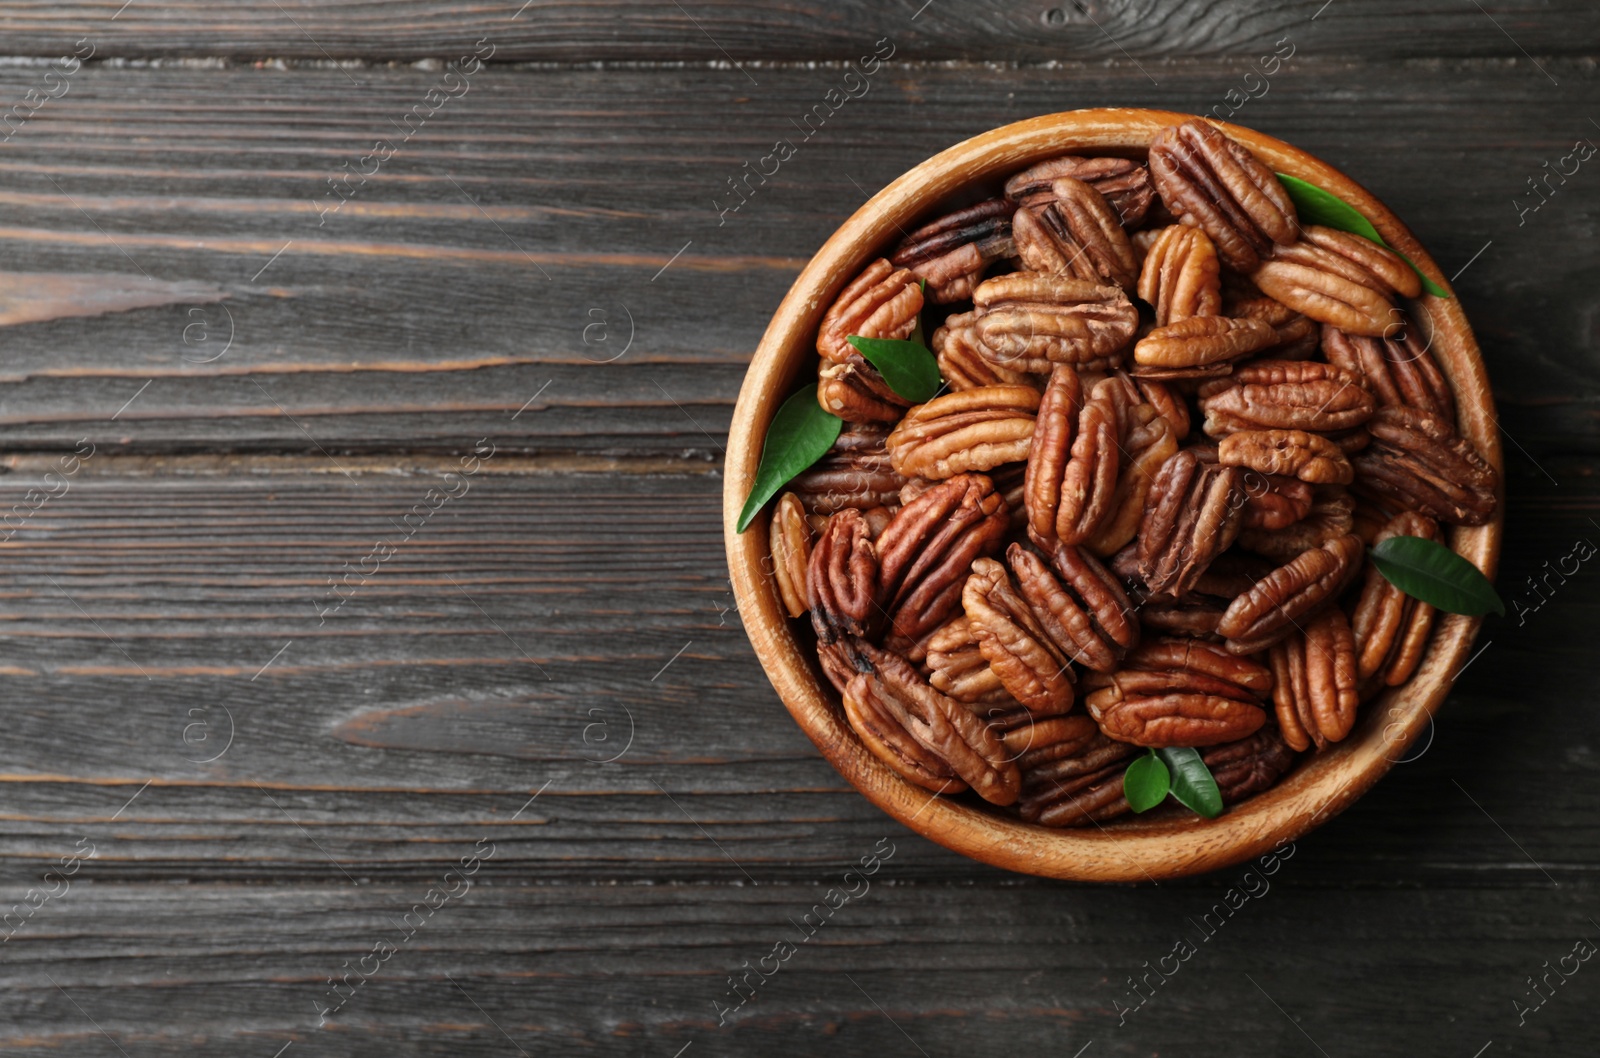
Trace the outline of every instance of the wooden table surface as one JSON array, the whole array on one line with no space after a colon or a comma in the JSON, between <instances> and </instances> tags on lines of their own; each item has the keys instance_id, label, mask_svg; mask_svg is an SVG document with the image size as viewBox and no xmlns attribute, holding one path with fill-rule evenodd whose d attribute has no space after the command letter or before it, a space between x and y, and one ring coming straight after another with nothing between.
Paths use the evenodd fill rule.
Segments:
<instances>
[{"instance_id":1,"label":"wooden table surface","mask_svg":"<svg viewBox=\"0 0 1600 1058\"><path fill-rule=\"evenodd\" d=\"M1238 3L683 0L679 3L10 0L0 13L0 257L0 288L0 402L4 736L0 743L0 1054L97 1056L926 1055L1592 1055L1600 968L1571 953L1600 944L1596 623L1600 426L1600 166L1574 144L1600 140L1600 9L1577 0L1250 0ZM812 250L871 193L920 160L976 132L1034 114L1104 104L1222 113L1320 154L1382 196L1434 252L1477 327L1504 417L1509 504L1501 587L1514 613L1490 620L1426 750L1266 872L1121 888L1061 884L996 872L911 835L852 792L789 720L753 658L729 592L719 521L722 447L741 375L770 314ZM881 869L760 986L731 991L864 856ZM844 62L892 46L893 60L806 140L794 124L844 81ZM799 149L737 212L726 184L781 138ZM1289 43L1295 52L1263 89L1253 63ZM478 55L488 65L463 79L447 64Z\"/></svg>"}]
</instances>

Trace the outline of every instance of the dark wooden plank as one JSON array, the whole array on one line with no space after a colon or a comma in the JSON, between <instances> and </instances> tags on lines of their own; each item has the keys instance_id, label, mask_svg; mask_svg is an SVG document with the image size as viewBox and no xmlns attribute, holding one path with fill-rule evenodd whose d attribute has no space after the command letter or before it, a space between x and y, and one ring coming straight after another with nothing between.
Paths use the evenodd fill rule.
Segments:
<instances>
[{"instance_id":1,"label":"dark wooden plank","mask_svg":"<svg viewBox=\"0 0 1600 1058\"><path fill-rule=\"evenodd\" d=\"M8 1054L107 1056L297 1054L335 1056L674 1055L933 1054L992 1053L997 1042L1030 1053L1157 1054L1471 1055L1488 1041L1509 1054L1580 1054L1592 1037L1592 965L1582 965L1520 1029L1512 1001L1582 938L1599 943L1588 885L1539 894L1465 888L1336 891L1303 884L1314 869L1303 854L1197 886L1126 889L907 884L900 872L904 846L874 833L815 884L731 887L474 884L440 876L404 884L281 887L74 885L12 937L0 976L0 1043ZM729 980L766 957L772 975L746 987L747 1000L720 1026L717 1006L734 1007ZM781 963L769 955L807 913L823 923ZM419 924L402 916L447 889L458 894ZM844 873L876 849L893 853L869 879ZM325 1019L332 975L352 974L343 1005ZM826 892L842 883L858 896L826 916ZM1156 967L1183 939L1192 947L1165 980ZM1140 1007L1128 982L1149 972L1151 996Z\"/></svg>"},{"instance_id":2,"label":"dark wooden plank","mask_svg":"<svg viewBox=\"0 0 1600 1058\"><path fill-rule=\"evenodd\" d=\"M1250 59L1287 33L1319 54L1401 60L1422 57L1498 56L1527 62L1523 49L1536 56L1581 54L1592 46L1600 25L1593 7L1571 0L1539 4L1516 0L1476 8L1469 4L1393 4L1375 0L1254 0L1230 5L1133 3L1126 0L1025 4L986 0L897 0L888 4L859 0L783 4L698 0L644 5L543 0L477 3L406 0L211 5L197 0L126 4L121 0L26 0L8 5L0 16L0 37L8 54L48 57L73 53L79 39L92 41L101 57L297 58L311 61L451 59L472 53L479 40L493 42L495 61L682 61L711 62L848 60L871 54L875 40L893 41L897 58L1029 61L1161 60L1199 56ZM747 84L762 80L756 68Z\"/></svg>"},{"instance_id":3,"label":"dark wooden plank","mask_svg":"<svg viewBox=\"0 0 1600 1058\"><path fill-rule=\"evenodd\" d=\"M231 296L221 307L175 306L1 330L0 445L66 448L87 434L138 452L459 450L483 435L524 452L716 460L746 358L788 284L810 254L867 194L934 151L999 123L1079 103L1156 104L1205 111L1237 80L1231 66L1200 62L1165 70L1158 88L1132 67L1028 69L916 67L890 71L876 92L833 117L749 203L719 226L714 197L745 161L762 156L831 83L826 70L769 70L759 92L716 70L493 70L428 125L320 229L316 203L343 162L353 163L438 81L437 71L374 69L358 91L333 70L86 69L13 137L0 161L0 268L104 272L215 284ZM1571 351L1592 342L1600 187L1580 171L1537 213L1518 214L1514 198L1582 135L1600 94L1588 62L1554 61L1561 92L1524 66L1463 62L1426 65L1304 64L1238 116L1338 162L1383 195L1456 274L1506 404L1506 427L1529 452L1594 451L1596 378ZM32 72L7 68L0 85L20 90Z\"/></svg>"},{"instance_id":4,"label":"dark wooden plank","mask_svg":"<svg viewBox=\"0 0 1600 1058\"><path fill-rule=\"evenodd\" d=\"M64 835L105 846L87 877L279 881L427 875L486 833L506 848L492 875L565 881L811 879L892 824L841 781L787 717L754 660L728 593L718 520L720 477L531 474L496 455L472 478L446 483L440 462L299 472L278 462L124 461L96 454L31 516L49 460L22 460L0 482L0 511L12 511L0 601L8 734L0 748L0 870L30 876L56 857ZM1594 711L1553 706L1592 697L1598 685L1586 632L1597 616L1594 571L1588 568L1522 621L1494 619L1427 752L1306 844L1319 885L1485 883L1533 887L1584 881L1599 868L1595 772L1582 748L1600 732ZM1579 458L1550 461L1560 486L1514 465L1506 593L1538 605L1524 581L1592 535L1600 497ZM900 863L913 878L995 878L995 872L913 839ZM425 521L408 513L438 486L461 492ZM346 576L342 606L328 579Z\"/></svg>"}]
</instances>

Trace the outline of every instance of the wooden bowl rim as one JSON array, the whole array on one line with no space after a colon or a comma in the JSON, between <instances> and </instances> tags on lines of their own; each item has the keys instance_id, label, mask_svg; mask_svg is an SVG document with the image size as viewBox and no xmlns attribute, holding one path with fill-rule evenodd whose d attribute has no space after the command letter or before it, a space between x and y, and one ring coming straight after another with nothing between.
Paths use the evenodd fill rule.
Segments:
<instances>
[{"instance_id":1,"label":"wooden bowl rim","mask_svg":"<svg viewBox=\"0 0 1600 1058\"><path fill-rule=\"evenodd\" d=\"M935 203L967 186L1060 154L1141 151L1160 128L1192 119L1195 115L1151 109L1099 108L1044 115L1004 126L952 146L908 171L864 203L818 250L779 305L751 361L731 422L724 487L724 530L731 578L739 612L762 666L793 718L834 767L868 799L913 831L968 857L1009 870L1055 878L1099 882L1155 881L1228 867L1293 841L1352 803L1395 764L1428 726L1462 665L1482 619L1441 614L1425 661L1409 682L1366 704L1356 730L1343 742L1300 763L1284 781L1209 821L1177 810L1094 828L1052 830L928 792L902 779L860 744L789 623L769 574L768 512L763 512L742 535L733 529L755 473L770 417L815 356L813 341L822 313L845 284ZM1497 470L1503 468L1492 395L1477 344L1457 300L1424 295L1414 306L1424 307L1434 351L1456 394L1460 429ZM1325 162L1273 137L1231 123L1211 121L1274 168L1332 191L1366 216L1389 243L1449 290L1435 262L1401 222L1366 189ZM1503 529L1503 494L1494 520L1486 526L1451 530L1451 545L1492 578L1498 561Z\"/></svg>"}]
</instances>

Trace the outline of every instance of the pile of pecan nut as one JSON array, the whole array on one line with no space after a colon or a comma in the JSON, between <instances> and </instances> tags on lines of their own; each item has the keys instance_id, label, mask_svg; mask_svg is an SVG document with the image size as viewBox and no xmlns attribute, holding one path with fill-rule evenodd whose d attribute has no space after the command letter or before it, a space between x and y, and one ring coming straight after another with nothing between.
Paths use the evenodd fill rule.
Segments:
<instances>
[{"instance_id":1,"label":"pile of pecan nut","mask_svg":"<svg viewBox=\"0 0 1600 1058\"><path fill-rule=\"evenodd\" d=\"M1441 525L1483 525L1496 511L1497 473L1455 428L1453 392L1403 301L1421 295L1417 274L1389 249L1347 232L1300 224L1292 201L1267 165L1212 125L1195 120L1160 131L1145 159L1059 156L1011 176L1000 196L932 220L862 272L840 295L819 326L819 403L848 423L834 448L778 498L770 529L774 578L790 617L811 619L821 670L841 694L844 714L866 748L910 782L944 794L972 793L1044 826L1074 826L1128 814L1122 773L1140 747L1197 747L1230 805L1272 786L1298 758L1347 737L1365 700L1410 678L1427 649L1434 609L1403 594L1366 563L1366 546L1394 534L1442 539ZM847 342L847 335L907 339L924 311L943 318L930 339L946 389L913 407Z\"/></svg>"}]
</instances>

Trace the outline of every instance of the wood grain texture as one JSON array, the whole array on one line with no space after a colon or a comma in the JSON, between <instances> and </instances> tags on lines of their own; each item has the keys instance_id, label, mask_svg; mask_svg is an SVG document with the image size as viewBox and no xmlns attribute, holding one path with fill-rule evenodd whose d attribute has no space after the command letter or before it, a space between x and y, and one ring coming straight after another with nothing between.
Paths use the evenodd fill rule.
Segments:
<instances>
[{"instance_id":1,"label":"wood grain texture","mask_svg":"<svg viewBox=\"0 0 1600 1058\"><path fill-rule=\"evenodd\" d=\"M1557 892L1514 911L1491 889L1331 891L1304 884L1314 867L1301 850L1251 886L1258 895L1229 917L1220 901L1227 885L1125 891L981 884L940 889L896 884L902 844L890 860L796 952L720 1027L713 1000L731 1007L729 974L755 967L836 882L727 888L709 905L702 887L477 885L444 906L402 946L319 1028L329 977L400 934L399 920L429 891L429 882L252 887L189 885L178 900L166 885L76 886L12 941L5 970L0 1043L10 1054L264 1056L278 1051L343 1058L382 1056L627 1055L788 1053L991 1054L996 1045L1069 1054L1093 1040L1092 1054L1316 1054L1301 1030L1331 1052L1401 1057L1419 1051L1469 1055L1489 1039L1518 1053L1579 1053L1586 1042L1581 972L1518 1033L1510 999L1530 969L1571 951L1589 909L1578 891ZM1194 954L1121 1026L1115 1004L1136 1005L1126 979L1155 967L1182 937L1194 944ZM1408 1020L1394 1022L1396 981L1407 981Z\"/></svg>"},{"instance_id":2,"label":"wood grain texture","mask_svg":"<svg viewBox=\"0 0 1600 1058\"><path fill-rule=\"evenodd\" d=\"M97 56L0 144L0 270L121 273L222 288L227 301L0 328L0 514L50 499L0 532L0 679L7 681L0 758L0 916L85 840L96 856L0 946L0 1049L38 1055L673 1055L963 1052L1275 1054L1581 1054L1592 1033L1590 967L1518 1028L1528 977L1595 932L1596 572L1549 573L1600 520L1595 480L1600 196L1587 165L1519 223L1517 200L1598 116L1592 9L1575 3L1095 3L1054 5L829 3L529 4L355 2L227 5L108 0L0 6L0 115L48 85L46 62L90 38ZM1236 119L1329 158L1396 210L1455 280L1489 363L1507 436L1509 529L1500 582L1514 615L1492 620L1426 751L1298 847L1293 861L1123 1027L1114 1004L1240 878L1230 873L1155 887L1088 889L1001 875L912 836L852 792L780 710L732 610L718 524L721 448L744 367L770 315L811 253L871 192L950 143L1021 117L1093 104L1211 109L1285 33L1298 52ZM721 227L711 198L841 82L840 60L887 34L897 59ZM720 1029L710 1003L885 835L897 850L873 885ZM482 839L495 844L479 880L322 1027L315 1012L329 985ZM495 65L425 124L320 228L319 195L444 81L436 63L486 37ZM498 453L322 625L317 593L364 557L481 437ZM83 437L97 447L59 493L60 461Z\"/></svg>"},{"instance_id":3,"label":"wood grain texture","mask_svg":"<svg viewBox=\"0 0 1600 1058\"><path fill-rule=\"evenodd\" d=\"M855 59L884 36L896 42L899 57L927 60L1082 61L1138 59L1149 63L1198 57L1249 59L1287 33L1328 55L1390 60L1428 57L1521 56L1517 44L1535 56L1584 54L1600 30L1594 7L1572 0L1536 4L1520 0L1490 4L1396 4L1375 0L1250 0L1234 4L1164 4L1141 0L1011 3L1000 0L836 0L778 5L712 0L646 3L499 0L493 3L337 0L217 5L194 0L125 3L121 0L21 0L0 12L0 36L10 54L50 57L70 53L80 37L95 42L97 56L399 61L454 57L484 39L494 41L496 61L584 62L603 61L782 62Z\"/></svg>"},{"instance_id":4,"label":"wood grain texture","mask_svg":"<svg viewBox=\"0 0 1600 1058\"><path fill-rule=\"evenodd\" d=\"M482 833L506 847L488 871L518 881L817 881L894 825L834 773L784 713L754 658L729 589L717 519L721 483L715 475L514 474L494 458L412 535L406 517L449 467L309 472L248 460L226 473L204 472L198 460L166 468L96 455L31 517L12 513L0 610L9 727L0 754L0 868L35 879L81 835L104 847L88 878L258 881L423 877L461 856ZM1600 690L1580 630L1597 614L1589 570L1524 621L1489 619L1487 647L1442 713L1431 747L1305 844L1323 885L1487 883L1510 887L1586 881L1600 866L1588 746L1600 731L1593 713L1539 704L1555 690L1579 702ZM1546 560L1568 554L1586 516L1600 514L1600 495L1578 459L1549 464L1563 486L1512 465L1510 524L1517 526L1501 580L1508 596ZM905 878L995 880L997 873L914 839L897 863ZM41 456L0 477L0 513L46 487ZM1451 781L1457 779L1543 867L1534 867ZM396 551L363 577L379 540ZM327 582L351 572L337 610Z\"/></svg>"},{"instance_id":5,"label":"wood grain texture","mask_svg":"<svg viewBox=\"0 0 1600 1058\"><path fill-rule=\"evenodd\" d=\"M870 95L850 103L805 141L792 125L838 80L827 70L771 70L758 93L729 70L491 70L432 120L319 228L330 176L359 158L439 82L436 71L372 70L359 91L334 71L85 69L13 137L0 161L0 267L19 270L147 272L158 279L213 283L230 295L218 308L178 307L1 329L0 444L64 449L89 433L133 451L451 451L485 435L526 452L717 460L744 366L770 314L809 255L872 191L950 143L1020 117L1089 102L1209 110L1237 80L1233 69L1200 62L1165 72L1158 88L1132 67L1040 70L922 67L886 70ZM1531 453L1596 450L1594 363L1556 352L1592 339L1600 258L1600 195L1585 169L1520 219L1514 197L1540 202L1525 185L1588 130L1584 108L1600 113L1600 89L1586 63L1553 61L1568 103L1553 107L1549 82L1517 65L1474 63L1288 66L1237 118L1331 160L1388 202L1452 276L1481 339L1509 434ZM737 202L726 183L788 135L799 152L720 226L715 200ZM0 70L0 86L20 95L31 73ZM1306 107L1306 99L1339 99L1337 109ZM149 382L109 431L99 429Z\"/></svg>"}]
</instances>

